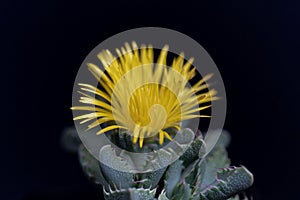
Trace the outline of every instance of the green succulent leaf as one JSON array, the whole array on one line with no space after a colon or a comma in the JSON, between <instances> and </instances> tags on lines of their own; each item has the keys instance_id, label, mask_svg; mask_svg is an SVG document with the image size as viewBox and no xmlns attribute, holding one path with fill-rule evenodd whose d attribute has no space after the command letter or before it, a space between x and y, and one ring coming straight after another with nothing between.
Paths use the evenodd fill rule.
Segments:
<instances>
[{"instance_id":1,"label":"green succulent leaf","mask_svg":"<svg viewBox=\"0 0 300 200\"><path fill-rule=\"evenodd\" d=\"M87 150L83 145L80 145L79 150L79 159L83 170L88 179L95 184L97 188L101 188L101 185L105 187L109 186L103 175L100 169L99 162L99 161L94 158Z\"/></svg>"},{"instance_id":2,"label":"green succulent leaf","mask_svg":"<svg viewBox=\"0 0 300 200\"><path fill-rule=\"evenodd\" d=\"M139 180L141 180L139 186L139 187L148 188L152 188L156 187L164 173L166 169L166 167L153 171L147 172L138 174Z\"/></svg>"},{"instance_id":3,"label":"green succulent leaf","mask_svg":"<svg viewBox=\"0 0 300 200\"><path fill-rule=\"evenodd\" d=\"M230 165L230 160L229 160L227 152L225 148L221 147L217 147L212 151L211 151L209 155L205 158L206 163L205 172L201 185L201 189L205 188L206 187L214 181L217 174L217 171L222 168L227 167Z\"/></svg>"},{"instance_id":4,"label":"green succulent leaf","mask_svg":"<svg viewBox=\"0 0 300 200\"><path fill-rule=\"evenodd\" d=\"M105 188L103 191L105 200L117 200L115 199L122 200L130 200L131 198L130 191L128 189L124 190L126 189L116 190L112 190L110 187L109 190L105 190Z\"/></svg>"},{"instance_id":5,"label":"green succulent leaf","mask_svg":"<svg viewBox=\"0 0 300 200\"><path fill-rule=\"evenodd\" d=\"M199 166L200 162L200 160L197 160L195 161L186 168L184 170L182 173L181 179L185 181L185 182L189 184L193 184L195 180L197 175L198 175Z\"/></svg>"},{"instance_id":6,"label":"green succulent leaf","mask_svg":"<svg viewBox=\"0 0 300 200\"><path fill-rule=\"evenodd\" d=\"M223 147L227 148L229 146L231 139L230 135L226 130L222 130L220 137L219 137L217 142L214 148L219 147Z\"/></svg>"},{"instance_id":7,"label":"green succulent leaf","mask_svg":"<svg viewBox=\"0 0 300 200\"><path fill-rule=\"evenodd\" d=\"M193 162L201 157L205 154L205 142L199 137L197 137L187 149L184 153L179 159L183 161L183 165L186 167Z\"/></svg>"},{"instance_id":8,"label":"green succulent leaf","mask_svg":"<svg viewBox=\"0 0 300 200\"><path fill-rule=\"evenodd\" d=\"M203 190L202 190L200 195L200 199L219 200L225 200L238 193L246 189L252 185L253 183L253 176L245 167L241 166L242 167L233 167L225 168L218 172L217 171L217 176L214 182L212 183Z\"/></svg>"},{"instance_id":9,"label":"green succulent leaf","mask_svg":"<svg viewBox=\"0 0 300 200\"><path fill-rule=\"evenodd\" d=\"M120 157L124 159L127 163L130 168L138 171L145 171L147 166L147 161L148 163L149 158L144 155L146 154L140 153L136 153L130 152L123 150L120 153Z\"/></svg>"},{"instance_id":10,"label":"green succulent leaf","mask_svg":"<svg viewBox=\"0 0 300 200\"><path fill-rule=\"evenodd\" d=\"M226 187L222 187L221 189L224 193L229 194L236 193L242 191L246 189L252 185L254 180L253 177L252 173L246 168L243 166L239 167L235 167L225 168L218 172L217 179L225 181L226 185Z\"/></svg>"},{"instance_id":11,"label":"green succulent leaf","mask_svg":"<svg viewBox=\"0 0 300 200\"><path fill-rule=\"evenodd\" d=\"M134 188L129 190L131 195L131 199L134 200L153 200L155 196L156 190L157 189L154 189L152 190L139 188L139 189Z\"/></svg>"},{"instance_id":12,"label":"green succulent leaf","mask_svg":"<svg viewBox=\"0 0 300 200\"><path fill-rule=\"evenodd\" d=\"M169 200L169 198L167 197L165 192L164 191L159 195L158 200Z\"/></svg>"},{"instance_id":13,"label":"green succulent leaf","mask_svg":"<svg viewBox=\"0 0 300 200\"><path fill-rule=\"evenodd\" d=\"M136 185L135 181L134 180L135 175L132 172L126 161L127 160L122 159L121 157L117 156L115 150L109 145L105 145L107 146L102 147L100 151L99 155L101 162L100 161L101 172L102 170L104 176L111 186L120 189L127 189Z\"/></svg>"},{"instance_id":14,"label":"green succulent leaf","mask_svg":"<svg viewBox=\"0 0 300 200\"><path fill-rule=\"evenodd\" d=\"M146 162L144 166L145 173L140 173L138 174L139 180L141 180L142 181L140 185L141 186L145 188L151 188L156 187L156 186L160 180L167 168L170 162L176 158L177 154L170 149L158 149L160 150L153 152L155 153L148 157Z\"/></svg>"},{"instance_id":15,"label":"green succulent leaf","mask_svg":"<svg viewBox=\"0 0 300 200\"><path fill-rule=\"evenodd\" d=\"M108 191L104 190L104 196L106 200L117 200L115 199L122 200L154 200L155 198L156 189L150 190L151 189L137 188L132 188L117 190L112 190L110 187Z\"/></svg>"},{"instance_id":16,"label":"green succulent leaf","mask_svg":"<svg viewBox=\"0 0 300 200\"><path fill-rule=\"evenodd\" d=\"M169 197L171 197L175 186L177 185L180 180L181 176L181 174L183 167L183 161L181 160L177 160L169 166L166 172L165 176L164 185L165 183L166 195Z\"/></svg>"},{"instance_id":17,"label":"green succulent leaf","mask_svg":"<svg viewBox=\"0 0 300 200\"><path fill-rule=\"evenodd\" d=\"M194 132L190 129L186 129L188 128L177 131L176 136L173 140L173 141L169 143L167 147L165 149L171 152L172 153L172 157L175 158L173 161L178 159L179 157L183 155L183 153L187 150L194 140L195 136Z\"/></svg>"},{"instance_id":18,"label":"green succulent leaf","mask_svg":"<svg viewBox=\"0 0 300 200\"><path fill-rule=\"evenodd\" d=\"M184 170L182 177L185 181L186 182L191 185L192 192L192 196L194 197L199 195L200 191L200 187L205 173L206 167L206 162L202 162L202 160L198 160L194 162L194 163Z\"/></svg>"},{"instance_id":19,"label":"green succulent leaf","mask_svg":"<svg viewBox=\"0 0 300 200\"><path fill-rule=\"evenodd\" d=\"M61 139L61 143L64 149L69 152L74 153L76 153L78 150L81 143L81 142L76 129L75 127L68 127L63 130L63 131Z\"/></svg>"},{"instance_id":20,"label":"green succulent leaf","mask_svg":"<svg viewBox=\"0 0 300 200\"><path fill-rule=\"evenodd\" d=\"M156 152L155 152L153 157L148 156L144 156L146 155L141 153L135 153L122 150L119 156L125 159L131 170L132 168L138 172L134 175L136 175L136 179L139 180L138 183L138 187L149 188L153 188L157 185L164 173L166 169L166 167L162 167L160 166L165 165L164 161L166 160L166 156L169 160L171 157L169 153L162 149ZM153 167L153 163L157 164L154 171L153 170L152 165ZM139 172L146 172L144 173L137 173Z\"/></svg>"},{"instance_id":21,"label":"green succulent leaf","mask_svg":"<svg viewBox=\"0 0 300 200\"><path fill-rule=\"evenodd\" d=\"M147 159L147 161L144 167L144 169L152 169L157 170L162 168L166 168L169 164L170 163L178 157L176 153L171 149L164 149L162 148L157 151L153 151L155 152L150 156Z\"/></svg>"},{"instance_id":22,"label":"green succulent leaf","mask_svg":"<svg viewBox=\"0 0 300 200\"><path fill-rule=\"evenodd\" d=\"M189 128L185 128L177 132L176 137L176 141L180 144L190 144L191 142L192 141L193 141L195 136L194 132L190 129Z\"/></svg>"},{"instance_id":23,"label":"green succulent leaf","mask_svg":"<svg viewBox=\"0 0 300 200\"><path fill-rule=\"evenodd\" d=\"M166 167L162 167L162 165L165 165L166 157L169 159L171 158L171 154L163 149L156 152L155 152L153 157L149 156L145 156L145 154L128 152L129 151L121 151L120 156L121 157L125 159L131 169L133 169L137 171L135 175L136 175L136 179L140 181L138 181L138 185L139 187L148 188L153 188L157 185L164 173L166 169ZM157 169L155 170L152 168L155 163L156 165L154 169ZM143 172L141 173L138 172Z\"/></svg>"},{"instance_id":24,"label":"green succulent leaf","mask_svg":"<svg viewBox=\"0 0 300 200\"><path fill-rule=\"evenodd\" d=\"M175 186L174 191L177 191L172 193L172 197L169 199L174 200L186 200L190 199L191 195L191 190L190 185L184 182L181 182Z\"/></svg>"},{"instance_id":25,"label":"green succulent leaf","mask_svg":"<svg viewBox=\"0 0 300 200\"><path fill-rule=\"evenodd\" d=\"M215 148L219 141L222 134L222 130L216 130L212 131L212 130L208 132L205 135L204 140L206 144L206 146L207 154L213 150ZM222 142L218 143L221 144L221 143Z\"/></svg>"},{"instance_id":26,"label":"green succulent leaf","mask_svg":"<svg viewBox=\"0 0 300 200\"><path fill-rule=\"evenodd\" d=\"M71 151L79 148L79 158L84 172L91 181L99 188L103 187L105 200L169 200L240 200L240 197L236 194L246 189L252 185L253 181L253 175L244 167L228 167L230 163L226 149L230 141L230 135L225 131L219 136L220 131L212 132L209 137L205 136L205 140L200 136L195 138L195 134L189 129L183 129L176 134L176 138L169 148L164 148L158 149L147 144L147 148L145 152L154 152L145 156L144 151L137 146L132 145L132 139L130 135L126 133L117 133L110 135L115 144L125 149L117 152L109 145L102 147L99 154L100 162L92 156L80 142L77 134L70 130L64 137L73 137L70 144L65 145L63 141L64 146ZM155 198L156 188L164 173L164 188L158 198ZM132 153L125 150L136 150L136 153ZM218 142L214 144L217 138L218 136ZM168 164L175 160L171 165Z\"/></svg>"}]
</instances>

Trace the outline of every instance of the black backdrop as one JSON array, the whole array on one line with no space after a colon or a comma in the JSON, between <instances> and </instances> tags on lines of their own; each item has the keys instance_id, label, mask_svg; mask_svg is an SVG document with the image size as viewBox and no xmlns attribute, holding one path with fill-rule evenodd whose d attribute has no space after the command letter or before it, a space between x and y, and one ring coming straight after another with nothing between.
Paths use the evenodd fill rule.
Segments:
<instances>
[{"instance_id":1,"label":"black backdrop","mask_svg":"<svg viewBox=\"0 0 300 200\"><path fill-rule=\"evenodd\" d=\"M299 96L298 84L300 35L300 4L295 1L202 1L198 4L185 1L167 3L150 1L99 1L95 3L81 3L74 1L18 1L2 2L1 9L1 55L3 56L1 70L2 91L1 96L5 102L2 107L3 123L2 127L1 190L3 194L0 199L89 199L101 199L100 195L89 184L82 173L76 155L68 155L61 149L59 141L62 129L73 124L70 109L73 83L78 69L85 56L98 44L108 37L128 29L146 26L156 26L170 28L185 33L200 43L213 58L221 73L226 87L228 99L228 110L225 128L232 133L233 141L228 151L234 165L244 164L255 174L255 183L251 191L256 199L296 199L299 173L297 159L299 135L296 127Z\"/></svg>"}]
</instances>

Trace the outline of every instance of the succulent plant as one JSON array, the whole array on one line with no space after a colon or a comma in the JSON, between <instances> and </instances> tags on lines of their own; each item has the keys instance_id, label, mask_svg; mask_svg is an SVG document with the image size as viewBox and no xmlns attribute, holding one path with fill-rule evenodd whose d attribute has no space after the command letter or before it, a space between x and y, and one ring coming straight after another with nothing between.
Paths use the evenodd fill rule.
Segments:
<instances>
[{"instance_id":1,"label":"succulent plant","mask_svg":"<svg viewBox=\"0 0 300 200\"><path fill-rule=\"evenodd\" d=\"M103 189L104 198L108 200L116 199L123 200L152 200L156 199L163 200L207 200L212 199L217 200L228 199L252 185L254 176L244 167L231 167L226 148L229 143L229 134L224 131L220 138L220 131L211 132L203 137L199 131L195 133L186 127L196 129L200 122L189 123L194 119L205 118L213 120L214 107L212 103L219 99L223 106L225 101L220 99L217 90L207 83L213 76L209 72L197 77L196 68L193 64L193 58L186 59L183 52L173 58L173 62L168 64L167 55L170 47L166 44L161 50L157 58L152 45L139 45L134 41L130 44L126 43L120 49L116 49L117 57L108 49L100 51L97 56L103 68L93 61L86 63L90 72L96 79L97 83L89 84L89 80L83 79L84 83L80 82L73 87L80 95L73 93L73 103L72 107L75 125L83 142L82 145L75 131L66 131L63 141L67 149L71 150L78 149L80 162L86 175L99 189ZM190 86L191 81L198 79Z\"/></svg>"},{"instance_id":2,"label":"succulent plant","mask_svg":"<svg viewBox=\"0 0 300 200\"><path fill-rule=\"evenodd\" d=\"M166 167L161 167L176 153L162 148L155 151L154 157L132 157L124 151L122 152L116 152L112 146L108 145L104 146L100 151L101 162L94 158L80 142L75 129L68 128L65 132L62 141L67 150L73 151L78 148L79 160L84 172L88 178L99 190L103 190L105 200L112 200L116 199L123 200L185 200L189 199L194 200L223 200L227 199L236 200L241 199L237 194L242 192L253 184L253 176L244 166L234 167L230 166L230 161L226 149L230 141L230 136L228 132L223 131L217 143L211 151L207 153L206 148L210 145L205 142L201 134L195 134L189 129L183 129L177 132L179 136L177 141L178 146L183 148L187 144L187 140L192 140L191 144L183 154L177 160ZM157 165L157 170L141 173L130 172L131 165L136 165L141 166L145 169L151 165L152 167ZM130 142L131 137L124 137L124 134L118 133L122 140L112 141L117 145L122 146L129 140L127 144L131 144L133 148L139 149L137 145Z\"/></svg>"}]
</instances>

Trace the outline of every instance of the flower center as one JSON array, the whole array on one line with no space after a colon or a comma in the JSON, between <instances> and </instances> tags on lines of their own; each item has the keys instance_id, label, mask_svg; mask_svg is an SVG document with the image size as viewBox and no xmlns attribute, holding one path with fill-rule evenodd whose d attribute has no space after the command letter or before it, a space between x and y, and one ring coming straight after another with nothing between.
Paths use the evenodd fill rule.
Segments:
<instances>
[{"instance_id":1,"label":"flower center","mask_svg":"<svg viewBox=\"0 0 300 200\"><path fill-rule=\"evenodd\" d=\"M180 114L180 105L178 100L175 94L168 88L158 84L146 84L136 89L132 94L130 98L129 105L129 109L130 115L135 123L141 127L145 127L150 131L156 132L165 128L168 126L168 118L173 114Z\"/></svg>"}]
</instances>

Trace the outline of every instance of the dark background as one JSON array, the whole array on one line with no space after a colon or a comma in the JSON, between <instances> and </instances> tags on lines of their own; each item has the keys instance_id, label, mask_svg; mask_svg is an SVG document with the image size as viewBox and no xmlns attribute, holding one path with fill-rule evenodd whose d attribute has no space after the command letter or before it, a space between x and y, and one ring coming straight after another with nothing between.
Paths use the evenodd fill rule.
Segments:
<instances>
[{"instance_id":1,"label":"dark background","mask_svg":"<svg viewBox=\"0 0 300 200\"><path fill-rule=\"evenodd\" d=\"M256 199L297 199L299 167L298 159L299 131L296 127L298 120L299 84L300 12L300 3L296 1L241 1L237 0L227 1L202 1L198 4L184 1L166 3L150 1L98 1L98 3L79 3L75 1L60 1L18 1L2 2L0 7L1 37L1 99L5 101L1 107L2 124L1 179L1 199L101 199L100 195L91 186L85 178L75 155L64 153L59 142L62 129L73 124L70 109L73 83L78 69L84 59L93 48L108 37L120 32L133 28L147 26L156 26L170 28L184 33L198 41L209 53L219 68L227 90L228 110L225 128L232 133L233 140L229 150L230 156L234 165L244 164L255 175L255 183L251 191Z\"/></svg>"}]
</instances>

